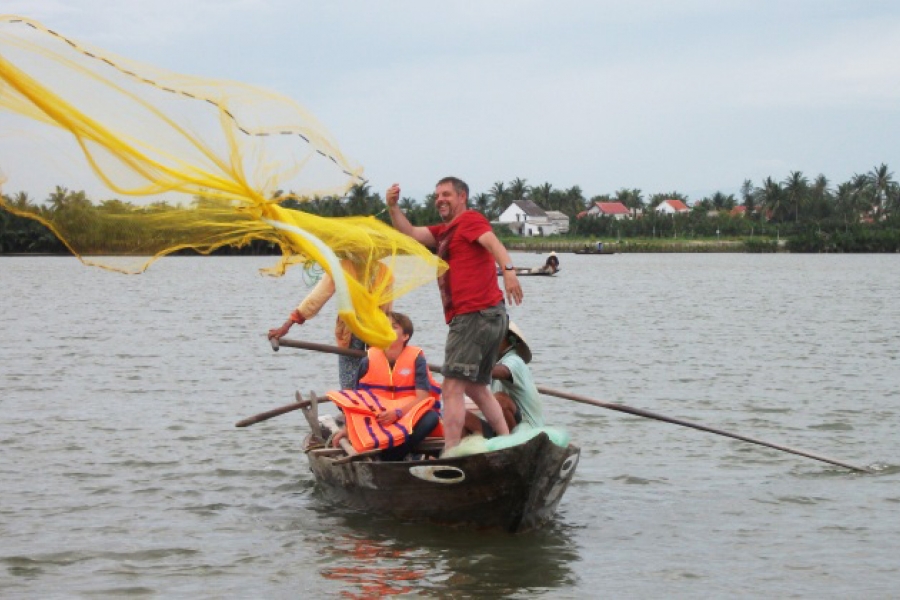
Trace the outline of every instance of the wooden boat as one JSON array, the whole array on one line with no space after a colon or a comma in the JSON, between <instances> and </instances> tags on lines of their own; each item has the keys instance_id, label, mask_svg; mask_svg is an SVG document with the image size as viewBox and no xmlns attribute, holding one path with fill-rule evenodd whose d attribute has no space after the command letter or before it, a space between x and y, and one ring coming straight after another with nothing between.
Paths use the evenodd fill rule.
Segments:
<instances>
[{"instance_id":1,"label":"wooden boat","mask_svg":"<svg viewBox=\"0 0 900 600\"><path fill-rule=\"evenodd\" d=\"M594 247L588 246L584 246L586 247L574 250L575 254L610 255L615 253L611 249Z\"/></svg>"},{"instance_id":2,"label":"wooden boat","mask_svg":"<svg viewBox=\"0 0 900 600\"><path fill-rule=\"evenodd\" d=\"M370 453L348 454L345 449L324 447L315 412L315 400L311 398L310 407L302 409L313 430L304 444L310 468L319 487L330 500L353 509L381 515L389 515L402 520L423 521L447 525L497 528L516 533L538 528L553 518L559 503L575 471L580 455L580 448L572 443L563 449L542 432L520 445L487 453L451 458L436 458L443 444L427 443L420 448L425 454L424 459L393 462L380 461Z\"/></svg>"},{"instance_id":3,"label":"wooden boat","mask_svg":"<svg viewBox=\"0 0 900 600\"><path fill-rule=\"evenodd\" d=\"M526 276L554 276L558 271L541 270L526 268L517 268L515 269L517 276L521 277ZM502 277L502 270L498 269L497 271L497 275Z\"/></svg>"}]
</instances>

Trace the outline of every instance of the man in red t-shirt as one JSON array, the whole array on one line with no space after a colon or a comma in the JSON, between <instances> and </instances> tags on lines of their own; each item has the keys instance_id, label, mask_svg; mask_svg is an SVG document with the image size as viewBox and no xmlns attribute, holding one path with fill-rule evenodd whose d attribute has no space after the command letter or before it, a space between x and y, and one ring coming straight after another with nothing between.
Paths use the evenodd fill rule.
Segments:
<instances>
[{"instance_id":1,"label":"man in red t-shirt","mask_svg":"<svg viewBox=\"0 0 900 600\"><path fill-rule=\"evenodd\" d=\"M506 331L508 319L502 293L497 283L496 265L502 265L506 296L511 303L521 304L523 293L508 252L493 232L488 221L481 213L467 208L469 190L466 183L456 177L446 177L437 183L435 191L435 206L443 222L437 225L422 227L413 226L399 207L400 187L396 183L386 191L386 201L394 227L428 247L436 249L438 256L448 263L449 268L438 280L446 321L450 327L445 348L442 391L445 452L458 444L462 435L465 415L464 399L467 394L478 406L488 422L500 436L509 433L500 405L490 391L491 369L496 361L499 343Z\"/></svg>"}]
</instances>

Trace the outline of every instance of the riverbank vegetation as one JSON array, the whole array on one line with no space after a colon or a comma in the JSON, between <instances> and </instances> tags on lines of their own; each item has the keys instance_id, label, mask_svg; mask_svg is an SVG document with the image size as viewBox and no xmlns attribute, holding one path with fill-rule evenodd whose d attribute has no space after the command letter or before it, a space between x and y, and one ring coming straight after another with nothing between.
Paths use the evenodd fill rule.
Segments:
<instances>
[{"instance_id":1,"label":"riverbank vegetation","mask_svg":"<svg viewBox=\"0 0 900 600\"><path fill-rule=\"evenodd\" d=\"M512 235L504 226L497 226L498 235L513 249L573 250L600 242L619 252L693 252L712 251L773 252L780 249L792 252L900 252L900 186L885 163L834 186L823 174L811 180L798 171L779 181L769 176L758 185L746 179L737 197L719 192L691 203L687 197L676 191L645 196L639 189L622 189L614 193L586 198L579 186L558 190L549 183L532 186L523 179L495 183L489 191L472 194L469 205L493 221L516 200L530 200L545 210L558 211L569 217L569 231L562 235L524 238ZM106 254L142 254L140 222L122 218L131 211L160 212L178 209L162 201L143 208L115 198L94 202L83 193L58 186L42 203L23 192L2 196L6 210L0 210L0 254L25 253L67 253L64 245L45 227L35 220L13 214L18 211L37 215L51 222L72 224ZM386 207L380 193L372 191L368 185L358 185L343 197L314 198L301 202L281 192L274 199L286 196L281 205L328 217L371 215L388 222ZM413 225L431 224L439 220L432 195L421 200L404 197L400 203ZM631 211L627 218L585 215L586 210L600 202L621 202ZM223 248L217 254L267 254L279 252L273 244L253 242L242 248ZM657 207L670 198L690 204L689 211L673 215L657 212ZM197 196L194 206L206 201Z\"/></svg>"}]
</instances>

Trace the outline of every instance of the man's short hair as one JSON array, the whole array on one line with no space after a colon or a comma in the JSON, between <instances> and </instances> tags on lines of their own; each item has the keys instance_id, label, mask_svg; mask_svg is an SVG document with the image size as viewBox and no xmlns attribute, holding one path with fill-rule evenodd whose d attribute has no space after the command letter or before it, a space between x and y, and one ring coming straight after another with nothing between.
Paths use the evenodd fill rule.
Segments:
<instances>
[{"instance_id":1,"label":"man's short hair","mask_svg":"<svg viewBox=\"0 0 900 600\"><path fill-rule=\"evenodd\" d=\"M448 176L440 180L437 184L438 186L446 183L450 183L458 194L465 193L467 201L469 197L469 186L462 180L456 177Z\"/></svg>"}]
</instances>

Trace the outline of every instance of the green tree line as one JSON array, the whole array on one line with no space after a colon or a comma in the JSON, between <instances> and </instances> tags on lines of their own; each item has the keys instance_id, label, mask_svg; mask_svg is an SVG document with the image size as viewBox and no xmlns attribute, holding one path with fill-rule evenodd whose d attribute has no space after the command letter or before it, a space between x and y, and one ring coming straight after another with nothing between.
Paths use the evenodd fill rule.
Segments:
<instances>
[{"instance_id":1,"label":"green tree line","mask_svg":"<svg viewBox=\"0 0 900 600\"><path fill-rule=\"evenodd\" d=\"M768 176L758 185L745 179L738 196L718 192L692 203L690 212L673 215L658 214L656 207L667 199L689 200L686 195L673 191L645 196L640 189L625 189L586 198L579 186L558 189L548 182L532 186L519 177L509 182L496 182L488 191L472 194L469 205L494 222L514 201L530 200L545 210L559 211L570 218L569 238L631 239L636 238L785 240L790 251L900 252L900 186L885 163L835 186L823 174L811 180L796 170L780 181ZM58 187L40 204L23 191L3 198L8 205L35 213L55 222L75 224L88 235L124 254L141 253L140 227L122 228L122 221L111 218L133 210L167 211L176 208L161 202L141 209L117 199L93 203L83 192ZM273 199L286 207L328 217L372 215L389 223L382 195L365 184L354 186L344 197L326 196L299 201L291 193L277 192ZM64 246L39 222L0 210L0 253L64 253ZM415 226L439 221L431 193L422 200L401 197L401 206ZM618 220L608 216L583 216L597 202L621 202L633 212L631 218ZM278 252L276 246L261 241L239 249L223 248L220 253L261 254ZM195 197L194 203L204 202L203 197Z\"/></svg>"}]
</instances>

